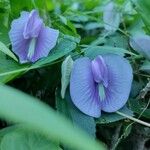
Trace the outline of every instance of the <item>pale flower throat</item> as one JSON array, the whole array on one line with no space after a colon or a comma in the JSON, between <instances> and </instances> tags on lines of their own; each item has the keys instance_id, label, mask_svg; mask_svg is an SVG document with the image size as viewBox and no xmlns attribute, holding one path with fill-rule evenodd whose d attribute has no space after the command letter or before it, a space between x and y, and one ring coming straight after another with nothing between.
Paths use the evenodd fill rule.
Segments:
<instances>
[{"instance_id":1,"label":"pale flower throat","mask_svg":"<svg viewBox=\"0 0 150 150\"><path fill-rule=\"evenodd\" d=\"M28 51L27 56L27 57L30 61L34 55L35 51L36 43L36 38L32 38L30 42Z\"/></svg>"},{"instance_id":2,"label":"pale flower throat","mask_svg":"<svg viewBox=\"0 0 150 150\"><path fill-rule=\"evenodd\" d=\"M100 101L104 101L106 97L105 89L103 85L104 84L99 84L98 86L98 90L100 98Z\"/></svg>"}]
</instances>

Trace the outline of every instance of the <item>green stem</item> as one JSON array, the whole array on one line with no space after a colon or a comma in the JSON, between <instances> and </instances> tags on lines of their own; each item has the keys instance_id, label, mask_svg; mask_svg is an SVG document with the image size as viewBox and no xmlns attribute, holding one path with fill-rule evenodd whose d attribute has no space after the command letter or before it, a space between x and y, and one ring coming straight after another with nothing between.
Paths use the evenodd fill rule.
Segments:
<instances>
[{"instance_id":1,"label":"green stem","mask_svg":"<svg viewBox=\"0 0 150 150\"><path fill-rule=\"evenodd\" d=\"M150 124L141 120L140 120L128 115L118 111L116 111L116 113L131 120L136 122L145 126L150 127Z\"/></svg>"}]
</instances>

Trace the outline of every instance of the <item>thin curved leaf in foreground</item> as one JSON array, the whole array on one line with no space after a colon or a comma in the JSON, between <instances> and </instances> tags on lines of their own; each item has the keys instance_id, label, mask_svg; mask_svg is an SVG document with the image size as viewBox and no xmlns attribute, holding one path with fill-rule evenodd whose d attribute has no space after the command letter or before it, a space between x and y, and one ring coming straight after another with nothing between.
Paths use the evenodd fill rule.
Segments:
<instances>
[{"instance_id":1,"label":"thin curved leaf in foreground","mask_svg":"<svg viewBox=\"0 0 150 150\"><path fill-rule=\"evenodd\" d=\"M105 150L104 146L91 139L89 136L79 129L73 126L70 122L50 108L34 98L31 97L12 88L5 86L0 85L0 91L1 95L0 102L0 117L10 120L14 122L27 123L30 128L38 131L42 133L47 135L50 138L54 140L58 140L66 145L67 145L72 148L86 150Z\"/></svg>"}]
</instances>

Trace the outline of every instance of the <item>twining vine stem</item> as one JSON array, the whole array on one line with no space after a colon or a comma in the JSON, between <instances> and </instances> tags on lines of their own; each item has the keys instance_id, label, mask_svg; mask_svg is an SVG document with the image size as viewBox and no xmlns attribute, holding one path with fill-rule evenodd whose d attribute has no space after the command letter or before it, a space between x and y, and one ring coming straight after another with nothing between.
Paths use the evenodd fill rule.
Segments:
<instances>
[{"instance_id":1,"label":"twining vine stem","mask_svg":"<svg viewBox=\"0 0 150 150\"><path fill-rule=\"evenodd\" d=\"M123 113L119 111L116 111L116 113L131 120L136 122L145 126L150 127L150 124L141 120L137 119L133 117Z\"/></svg>"}]
</instances>

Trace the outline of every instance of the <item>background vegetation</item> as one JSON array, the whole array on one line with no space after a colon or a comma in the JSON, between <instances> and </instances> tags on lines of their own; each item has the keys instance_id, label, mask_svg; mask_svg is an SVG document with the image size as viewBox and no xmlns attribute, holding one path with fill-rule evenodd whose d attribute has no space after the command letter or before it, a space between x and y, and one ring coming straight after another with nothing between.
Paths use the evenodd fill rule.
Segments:
<instances>
[{"instance_id":1,"label":"background vegetation","mask_svg":"<svg viewBox=\"0 0 150 150\"><path fill-rule=\"evenodd\" d=\"M112 33L106 32L105 27L106 24L113 27L114 25L104 22L103 17L105 5L110 1L106 0L18 0L0 0L0 90L0 145L0 150L59 150L63 149L96 150L104 149L135 150L145 150L150 148L150 126L149 122L150 116L150 84L149 80L150 76L150 59L144 56L131 48L129 42L136 33L150 35L150 0L114 0L117 12L121 14L119 22L119 27ZM134 79L130 96L127 105L116 113L103 113L101 117L97 119L84 115L72 105L68 88L63 99L61 97L60 91L65 88L67 81L63 80L61 85L61 75L66 73L61 71L61 64L69 54L74 60L83 55L92 58L100 54L114 53L126 57L131 63L134 73ZM18 59L11 51L11 45L8 34L12 20L19 17L21 10L31 11L33 9L38 9L46 25L59 30L60 34L56 47L50 52L49 56L40 60L33 64L19 64ZM139 43L141 49L143 45ZM113 19L115 20L115 15Z\"/></svg>"}]
</instances>

